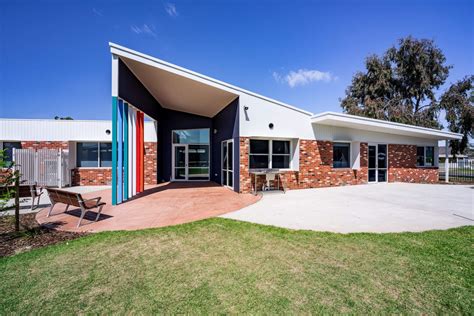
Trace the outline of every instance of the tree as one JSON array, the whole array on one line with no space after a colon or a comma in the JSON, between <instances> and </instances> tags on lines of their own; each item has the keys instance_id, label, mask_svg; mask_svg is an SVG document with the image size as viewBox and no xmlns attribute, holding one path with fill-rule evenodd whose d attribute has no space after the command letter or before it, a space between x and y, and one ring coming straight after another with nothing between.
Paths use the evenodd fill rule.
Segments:
<instances>
[{"instance_id":1,"label":"tree","mask_svg":"<svg viewBox=\"0 0 474 316\"><path fill-rule=\"evenodd\" d=\"M20 175L19 171L14 168L15 164L7 158L6 150L0 150L0 172L1 170L0 179L0 212L5 210L8 206L9 201L14 198L15 200L14 204L15 208L15 230L19 231L20 227L19 198L19 191Z\"/></svg>"},{"instance_id":2,"label":"tree","mask_svg":"<svg viewBox=\"0 0 474 316\"><path fill-rule=\"evenodd\" d=\"M63 117L55 116L54 119L57 120L73 120L73 118L69 116Z\"/></svg>"},{"instance_id":3,"label":"tree","mask_svg":"<svg viewBox=\"0 0 474 316\"><path fill-rule=\"evenodd\" d=\"M346 91L346 95L341 101L341 106L346 113L402 123L434 128L440 128L437 118L439 113L439 107L434 93L446 80L451 66L447 65L445 56L432 40L423 39L419 40L409 37L399 40L398 46L390 48L381 56L373 55L366 59L366 71L356 73L351 84Z\"/></svg>"},{"instance_id":4,"label":"tree","mask_svg":"<svg viewBox=\"0 0 474 316\"><path fill-rule=\"evenodd\" d=\"M469 137L474 137L474 89L473 91L474 76L470 75L452 85L441 97L439 107L441 109L446 111L446 119L450 131L463 134L462 140L458 141L451 141L450 144L453 155L464 152L469 143Z\"/></svg>"}]
</instances>

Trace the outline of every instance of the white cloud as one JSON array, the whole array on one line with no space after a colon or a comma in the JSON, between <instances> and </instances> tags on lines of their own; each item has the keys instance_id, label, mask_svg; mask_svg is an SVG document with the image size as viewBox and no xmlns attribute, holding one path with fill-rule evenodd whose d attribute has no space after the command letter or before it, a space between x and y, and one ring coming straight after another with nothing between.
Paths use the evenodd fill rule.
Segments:
<instances>
[{"instance_id":1,"label":"white cloud","mask_svg":"<svg viewBox=\"0 0 474 316\"><path fill-rule=\"evenodd\" d=\"M131 31L137 34L142 34L149 35L155 38L157 37L155 26L153 24L147 25L149 24L143 24L141 27L136 25L131 25Z\"/></svg>"},{"instance_id":2,"label":"white cloud","mask_svg":"<svg viewBox=\"0 0 474 316\"><path fill-rule=\"evenodd\" d=\"M95 8L93 8L92 11L95 15L100 16L102 17L103 15L103 13L99 10Z\"/></svg>"},{"instance_id":3,"label":"white cloud","mask_svg":"<svg viewBox=\"0 0 474 316\"><path fill-rule=\"evenodd\" d=\"M177 17L179 14L176 8L175 4L171 3L166 3L165 6L165 10L169 16L173 17Z\"/></svg>"},{"instance_id":4,"label":"white cloud","mask_svg":"<svg viewBox=\"0 0 474 316\"><path fill-rule=\"evenodd\" d=\"M312 82L319 82L317 81L329 82L337 80L337 77L333 76L330 72L324 72L317 70L300 69L296 71L291 71L287 74L282 76L282 75L276 72L273 72L273 78L278 82L288 84L292 88L297 86L301 86L306 85Z\"/></svg>"}]
</instances>

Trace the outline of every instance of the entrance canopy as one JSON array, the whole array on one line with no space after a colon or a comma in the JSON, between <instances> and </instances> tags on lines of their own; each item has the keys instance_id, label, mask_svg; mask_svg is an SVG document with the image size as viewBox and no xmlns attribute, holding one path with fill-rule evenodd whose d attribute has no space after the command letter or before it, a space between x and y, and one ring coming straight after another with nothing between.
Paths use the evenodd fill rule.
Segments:
<instances>
[{"instance_id":1,"label":"entrance canopy","mask_svg":"<svg viewBox=\"0 0 474 316\"><path fill-rule=\"evenodd\" d=\"M112 43L110 43L111 53L119 57L126 65L130 70L163 108L209 117L213 117L235 99L239 96L232 86L222 82L155 58Z\"/></svg>"}]
</instances>

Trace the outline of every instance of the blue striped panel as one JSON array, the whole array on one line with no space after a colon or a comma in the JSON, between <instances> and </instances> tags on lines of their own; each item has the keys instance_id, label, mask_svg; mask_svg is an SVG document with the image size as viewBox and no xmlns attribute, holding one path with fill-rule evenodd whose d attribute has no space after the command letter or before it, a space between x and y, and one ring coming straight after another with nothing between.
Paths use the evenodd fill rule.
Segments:
<instances>
[{"instance_id":1,"label":"blue striped panel","mask_svg":"<svg viewBox=\"0 0 474 316\"><path fill-rule=\"evenodd\" d=\"M119 99L118 106L118 118L117 122L118 128L117 132L118 138L118 148L117 155L118 153L117 186L117 203L121 203L123 199L123 111L123 100Z\"/></svg>"},{"instance_id":2,"label":"blue striped panel","mask_svg":"<svg viewBox=\"0 0 474 316\"><path fill-rule=\"evenodd\" d=\"M117 97L112 97L112 205L117 205Z\"/></svg>"}]
</instances>

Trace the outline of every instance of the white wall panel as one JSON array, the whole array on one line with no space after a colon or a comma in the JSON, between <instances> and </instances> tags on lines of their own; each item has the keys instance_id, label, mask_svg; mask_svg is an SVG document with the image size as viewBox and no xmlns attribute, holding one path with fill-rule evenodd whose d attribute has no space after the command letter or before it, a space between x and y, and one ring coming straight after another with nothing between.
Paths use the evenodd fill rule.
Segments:
<instances>
[{"instance_id":1,"label":"white wall panel","mask_svg":"<svg viewBox=\"0 0 474 316\"><path fill-rule=\"evenodd\" d=\"M250 95L242 94L239 101L240 111L240 136L247 137L255 136L266 137L298 138L305 139L314 139L311 123L311 116L303 112L279 105L263 99ZM268 127L270 123L274 124L273 130ZM248 110L244 109L248 106Z\"/></svg>"},{"instance_id":2,"label":"white wall panel","mask_svg":"<svg viewBox=\"0 0 474 316\"><path fill-rule=\"evenodd\" d=\"M110 121L63 120L44 120L0 119L0 140L21 141L111 141L112 134L107 135L106 130L112 130ZM152 142L157 141L157 134L155 122L148 120L145 124L145 142Z\"/></svg>"}]
</instances>

